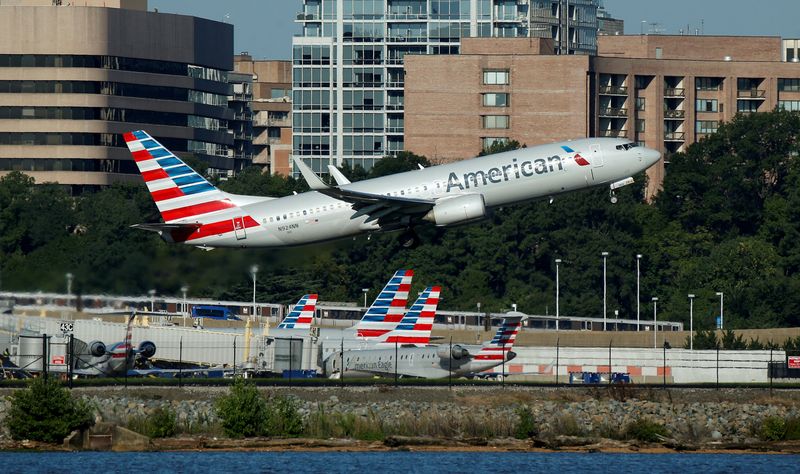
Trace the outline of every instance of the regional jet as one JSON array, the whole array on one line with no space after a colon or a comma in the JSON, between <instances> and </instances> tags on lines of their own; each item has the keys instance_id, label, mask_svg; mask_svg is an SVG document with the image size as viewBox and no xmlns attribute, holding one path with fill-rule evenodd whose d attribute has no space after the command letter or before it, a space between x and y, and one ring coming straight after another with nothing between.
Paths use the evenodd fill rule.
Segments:
<instances>
[{"instance_id":1,"label":"regional jet","mask_svg":"<svg viewBox=\"0 0 800 474\"><path fill-rule=\"evenodd\" d=\"M156 232L166 241L191 245L206 249L221 247L278 247L302 245L376 232L400 231L403 247L412 247L419 242L415 227L427 222L440 226L449 226L481 220L491 208L560 194L596 186L609 186L613 202L615 189L633 182L634 175L647 169L660 159L658 151L639 146L627 139L609 138L590 138L525 148L351 183L332 167L328 168L338 185L328 186L301 160L295 158L295 164L309 184L311 191L279 198L230 194L219 190L143 130L123 134L125 140L164 221L160 223L137 224L133 227Z\"/></svg>"},{"instance_id":2,"label":"regional jet","mask_svg":"<svg viewBox=\"0 0 800 474\"><path fill-rule=\"evenodd\" d=\"M331 378L341 378L344 366L344 378L381 376L397 376L428 378L443 378L451 374L455 376L465 376L481 372L493 368L513 359L515 355L512 349L524 315L512 312L507 315L491 341L481 346L472 346L459 344L418 347L398 347L340 351L329 356L325 362L325 373Z\"/></svg>"}]
</instances>

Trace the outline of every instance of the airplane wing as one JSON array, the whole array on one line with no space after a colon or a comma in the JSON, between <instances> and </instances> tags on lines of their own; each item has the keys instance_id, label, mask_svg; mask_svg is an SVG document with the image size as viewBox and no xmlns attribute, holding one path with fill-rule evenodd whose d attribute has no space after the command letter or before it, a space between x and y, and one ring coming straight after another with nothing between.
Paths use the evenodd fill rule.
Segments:
<instances>
[{"instance_id":1,"label":"airplane wing","mask_svg":"<svg viewBox=\"0 0 800 474\"><path fill-rule=\"evenodd\" d=\"M367 222L377 221L382 227L407 226L413 220L419 220L433 208L435 201L430 199L410 198L362 192L339 187L328 186L299 158L293 157L294 161L309 185L311 189L326 195L352 204L355 212L350 219L355 219L365 215L369 216Z\"/></svg>"}]
</instances>

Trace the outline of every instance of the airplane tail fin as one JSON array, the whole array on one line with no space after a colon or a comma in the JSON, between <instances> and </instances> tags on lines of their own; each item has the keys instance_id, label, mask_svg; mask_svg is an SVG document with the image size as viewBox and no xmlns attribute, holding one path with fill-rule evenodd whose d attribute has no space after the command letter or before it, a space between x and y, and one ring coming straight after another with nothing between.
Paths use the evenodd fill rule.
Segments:
<instances>
[{"instance_id":1,"label":"airplane tail fin","mask_svg":"<svg viewBox=\"0 0 800 474\"><path fill-rule=\"evenodd\" d=\"M385 346L400 344L411 344L419 346L423 346L429 344L431 339L431 331L438 304L441 287L436 286L434 287L427 287L420 295L394 330L383 335L381 339L380 345Z\"/></svg>"},{"instance_id":2,"label":"airplane tail fin","mask_svg":"<svg viewBox=\"0 0 800 474\"><path fill-rule=\"evenodd\" d=\"M124 133L125 141L156 205L165 223L179 225L199 223L203 225L193 230L189 227L168 230L174 241L184 241L219 235L231 232L240 232L245 229L260 225L254 219L242 211L232 199L233 196L219 190L143 130Z\"/></svg>"},{"instance_id":3,"label":"airplane tail fin","mask_svg":"<svg viewBox=\"0 0 800 474\"><path fill-rule=\"evenodd\" d=\"M302 297L278 326L278 328L285 329L310 329L315 312L318 294L307 294Z\"/></svg>"},{"instance_id":4,"label":"airplane tail fin","mask_svg":"<svg viewBox=\"0 0 800 474\"><path fill-rule=\"evenodd\" d=\"M507 315L498 329L493 339L482 347L475 357L476 360L496 360L501 361L508 358L508 354L512 349L517 335L521 327L521 323L523 316L509 316Z\"/></svg>"},{"instance_id":5,"label":"airplane tail fin","mask_svg":"<svg viewBox=\"0 0 800 474\"><path fill-rule=\"evenodd\" d=\"M389 281L366 312L363 318L356 324L357 336L363 339L373 339L381 336L396 328L403 318L413 275L413 270L398 270Z\"/></svg>"},{"instance_id":6,"label":"airplane tail fin","mask_svg":"<svg viewBox=\"0 0 800 474\"><path fill-rule=\"evenodd\" d=\"M125 337L124 341L112 352L111 357L114 359L118 359L127 358L129 353L133 350L132 341L132 329L133 323L136 317L136 312L132 311L128 318L127 323Z\"/></svg>"}]
</instances>

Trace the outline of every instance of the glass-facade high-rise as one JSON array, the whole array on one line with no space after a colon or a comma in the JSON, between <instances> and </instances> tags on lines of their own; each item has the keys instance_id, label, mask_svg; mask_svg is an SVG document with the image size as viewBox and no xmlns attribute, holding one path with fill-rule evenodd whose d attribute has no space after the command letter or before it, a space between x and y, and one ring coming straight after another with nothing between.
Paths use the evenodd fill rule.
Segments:
<instances>
[{"instance_id":1,"label":"glass-facade high-rise","mask_svg":"<svg viewBox=\"0 0 800 474\"><path fill-rule=\"evenodd\" d=\"M458 54L462 37L552 37L556 54L596 54L598 0L304 0L296 21L302 25L302 34L293 39L293 154L304 159L316 172L327 173L327 165L360 165L368 169L380 158L404 150L404 84L403 57L408 54Z\"/></svg>"}]
</instances>

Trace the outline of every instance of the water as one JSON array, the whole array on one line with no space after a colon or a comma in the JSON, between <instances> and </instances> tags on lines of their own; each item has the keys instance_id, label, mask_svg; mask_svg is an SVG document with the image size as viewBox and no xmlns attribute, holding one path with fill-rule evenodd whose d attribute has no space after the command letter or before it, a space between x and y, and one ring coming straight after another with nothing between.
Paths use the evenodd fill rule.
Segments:
<instances>
[{"instance_id":1,"label":"water","mask_svg":"<svg viewBox=\"0 0 800 474\"><path fill-rule=\"evenodd\" d=\"M171 452L164 453L48 452L2 452L0 458L3 473L30 472L110 472L119 471L133 473L201 472L272 473L312 473L379 472L383 474L396 473L432 473L436 474L474 472L521 474L526 472L549 473L639 473L748 473L792 473L800 470L800 455L720 454L655 454L565 453L405 452Z\"/></svg>"}]
</instances>

